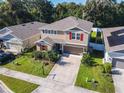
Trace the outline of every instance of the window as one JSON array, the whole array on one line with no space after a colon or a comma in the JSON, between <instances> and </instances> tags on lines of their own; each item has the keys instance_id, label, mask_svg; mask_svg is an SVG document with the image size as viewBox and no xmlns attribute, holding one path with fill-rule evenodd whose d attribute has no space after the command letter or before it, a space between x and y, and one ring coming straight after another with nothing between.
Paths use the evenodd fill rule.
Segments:
<instances>
[{"instance_id":1,"label":"window","mask_svg":"<svg viewBox=\"0 0 124 93\"><path fill-rule=\"evenodd\" d=\"M47 30L44 30L44 33L47 34Z\"/></svg>"},{"instance_id":2,"label":"window","mask_svg":"<svg viewBox=\"0 0 124 93\"><path fill-rule=\"evenodd\" d=\"M48 34L50 34L50 30L48 30Z\"/></svg>"},{"instance_id":3,"label":"window","mask_svg":"<svg viewBox=\"0 0 124 93\"><path fill-rule=\"evenodd\" d=\"M80 40L80 35L81 34L77 33L77 38L75 39Z\"/></svg>"},{"instance_id":4,"label":"window","mask_svg":"<svg viewBox=\"0 0 124 93\"><path fill-rule=\"evenodd\" d=\"M51 34L53 34L53 30L51 30Z\"/></svg>"},{"instance_id":5,"label":"window","mask_svg":"<svg viewBox=\"0 0 124 93\"><path fill-rule=\"evenodd\" d=\"M55 30L54 33L55 34L57 34Z\"/></svg>"},{"instance_id":6,"label":"window","mask_svg":"<svg viewBox=\"0 0 124 93\"><path fill-rule=\"evenodd\" d=\"M72 39L75 39L75 33L72 33Z\"/></svg>"},{"instance_id":7,"label":"window","mask_svg":"<svg viewBox=\"0 0 124 93\"><path fill-rule=\"evenodd\" d=\"M46 31L42 30L43 33L46 33L44 32Z\"/></svg>"}]
</instances>

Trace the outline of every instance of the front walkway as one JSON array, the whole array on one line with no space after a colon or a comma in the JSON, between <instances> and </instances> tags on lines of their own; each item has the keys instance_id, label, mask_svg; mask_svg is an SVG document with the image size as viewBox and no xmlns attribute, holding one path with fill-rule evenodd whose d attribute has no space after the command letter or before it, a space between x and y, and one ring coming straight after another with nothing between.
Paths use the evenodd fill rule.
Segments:
<instances>
[{"instance_id":1,"label":"front walkway","mask_svg":"<svg viewBox=\"0 0 124 93\"><path fill-rule=\"evenodd\" d=\"M111 70L115 72L120 72L115 74L112 75L114 82L115 88L115 92L118 93L124 93L124 69L115 68L113 69Z\"/></svg>"},{"instance_id":2,"label":"front walkway","mask_svg":"<svg viewBox=\"0 0 124 93\"><path fill-rule=\"evenodd\" d=\"M47 78L46 79L44 78L32 75L20 72L11 70L9 69L0 67L0 74L4 74L3 75L15 78L29 82L40 85L40 86L31 93L96 93L96 92L74 86L75 80L78 73L79 68L80 64L80 61L81 57L79 56L74 55L70 55L67 57L63 56L54 67Z\"/></svg>"},{"instance_id":3,"label":"front walkway","mask_svg":"<svg viewBox=\"0 0 124 93\"><path fill-rule=\"evenodd\" d=\"M36 84L41 85L43 83L45 79L44 79L40 77L29 74L28 74L21 72L12 70L5 68L0 67L0 74L11 77L15 78L26 81Z\"/></svg>"}]
</instances>

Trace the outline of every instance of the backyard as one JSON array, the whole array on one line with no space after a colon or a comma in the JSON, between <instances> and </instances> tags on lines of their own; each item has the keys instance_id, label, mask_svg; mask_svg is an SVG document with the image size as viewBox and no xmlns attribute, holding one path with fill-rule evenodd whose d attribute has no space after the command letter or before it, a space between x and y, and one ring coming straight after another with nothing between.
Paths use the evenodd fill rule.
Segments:
<instances>
[{"instance_id":1,"label":"backyard","mask_svg":"<svg viewBox=\"0 0 124 93\"><path fill-rule=\"evenodd\" d=\"M103 73L102 68L103 70L102 65L102 57L100 57L101 53L99 54L97 53L96 55L92 55L93 59L97 64L97 66L86 66L85 64L81 64L80 67L78 75L76 82L76 84L74 85L86 88L92 90L97 91L101 93L115 93L114 87L113 83L112 76L107 74L108 73ZM93 80L94 82L94 83L92 82Z\"/></svg>"},{"instance_id":2,"label":"backyard","mask_svg":"<svg viewBox=\"0 0 124 93\"><path fill-rule=\"evenodd\" d=\"M26 73L38 76L45 77L48 75L54 65L54 63L50 62L46 65L43 64L43 60L36 60L33 58L32 57L32 52L28 52L30 53L26 53L22 55L19 57L18 57L13 61L9 63L5 64L2 65L2 66L7 68L10 69L23 72Z\"/></svg>"},{"instance_id":3,"label":"backyard","mask_svg":"<svg viewBox=\"0 0 124 93\"><path fill-rule=\"evenodd\" d=\"M0 74L0 80L2 80L8 87L9 88L14 92L17 93L30 93L38 87L38 85L34 84L24 81L13 78L6 76Z\"/></svg>"},{"instance_id":4,"label":"backyard","mask_svg":"<svg viewBox=\"0 0 124 93\"><path fill-rule=\"evenodd\" d=\"M92 31L90 37L90 42L94 43L103 44L103 37L101 32L98 32Z\"/></svg>"}]
</instances>

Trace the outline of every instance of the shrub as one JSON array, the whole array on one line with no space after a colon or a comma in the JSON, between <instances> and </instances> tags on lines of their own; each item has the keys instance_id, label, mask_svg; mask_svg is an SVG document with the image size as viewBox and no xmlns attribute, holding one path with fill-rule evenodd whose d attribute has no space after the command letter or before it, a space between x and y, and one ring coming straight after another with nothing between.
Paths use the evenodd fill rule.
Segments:
<instances>
[{"instance_id":1,"label":"shrub","mask_svg":"<svg viewBox=\"0 0 124 93\"><path fill-rule=\"evenodd\" d=\"M32 53L32 57L36 58L35 59L35 60L40 59L42 59L42 52L40 51L35 51Z\"/></svg>"},{"instance_id":2,"label":"shrub","mask_svg":"<svg viewBox=\"0 0 124 93\"><path fill-rule=\"evenodd\" d=\"M96 62L93 60L92 56L91 56L88 54L84 54L81 60L82 63L89 66L93 66Z\"/></svg>"},{"instance_id":3,"label":"shrub","mask_svg":"<svg viewBox=\"0 0 124 93\"><path fill-rule=\"evenodd\" d=\"M38 59L42 60L40 59L48 60L54 62L56 62L59 58L60 57L58 53L54 51L46 51L48 52L44 51L35 51L34 53L33 51L32 57L33 57L37 60Z\"/></svg>"},{"instance_id":4,"label":"shrub","mask_svg":"<svg viewBox=\"0 0 124 93\"><path fill-rule=\"evenodd\" d=\"M58 53L54 51L48 51L48 54L50 61L55 62L60 58L58 57L60 57Z\"/></svg>"},{"instance_id":5,"label":"shrub","mask_svg":"<svg viewBox=\"0 0 124 93\"><path fill-rule=\"evenodd\" d=\"M103 70L101 71L104 73L111 73L112 65L111 63L106 63L102 65Z\"/></svg>"},{"instance_id":6,"label":"shrub","mask_svg":"<svg viewBox=\"0 0 124 93\"><path fill-rule=\"evenodd\" d=\"M48 52L44 51L40 53L42 53L42 58L45 60L49 60L49 57Z\"/></svg>"}]
</instances>

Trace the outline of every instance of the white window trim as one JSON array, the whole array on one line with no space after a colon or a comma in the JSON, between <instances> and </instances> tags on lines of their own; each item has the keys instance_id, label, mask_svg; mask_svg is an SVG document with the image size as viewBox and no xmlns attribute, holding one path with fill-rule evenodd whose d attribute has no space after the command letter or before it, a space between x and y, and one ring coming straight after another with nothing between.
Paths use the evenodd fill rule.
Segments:
<instances>
[{"instance_id":1,"label":"white window trim","mask_svg":"<svg viewBox=\"0 0 124 93\"><path fill-rule=\"evenodd\" d=\"M81 36L81 33L77 33L76 33L76 40L80 40ZM77 39L78 38L78 34L79 34L79 39Z\"/></svg>"},{"instance_id":2,"label":"white window trim","mask_svg":"<svg viewBox=\"0 0 124 93\"><path fill-rule=\"evenodd\" d=\"M79 41L81 40L76 38L78 37L77 34L80 34L81 36L81 33L75 33L75 39L72 38L72 40L79 40ZM74 33L73 31L72 34Z\"/></svg>"},{"instance_id":3,"label":"white window trim","mask_svg":"<svg viewBox=\"0 0 124 93\"><path fill-rule=\"evenodd\" d=\"M57 31L52 30L42 30L43 35L44 34L53 35L57 35ZM48 32L50 31L50 33ZM51 32L53 31L53 33Z\"/></svg>"}]
</instances>

